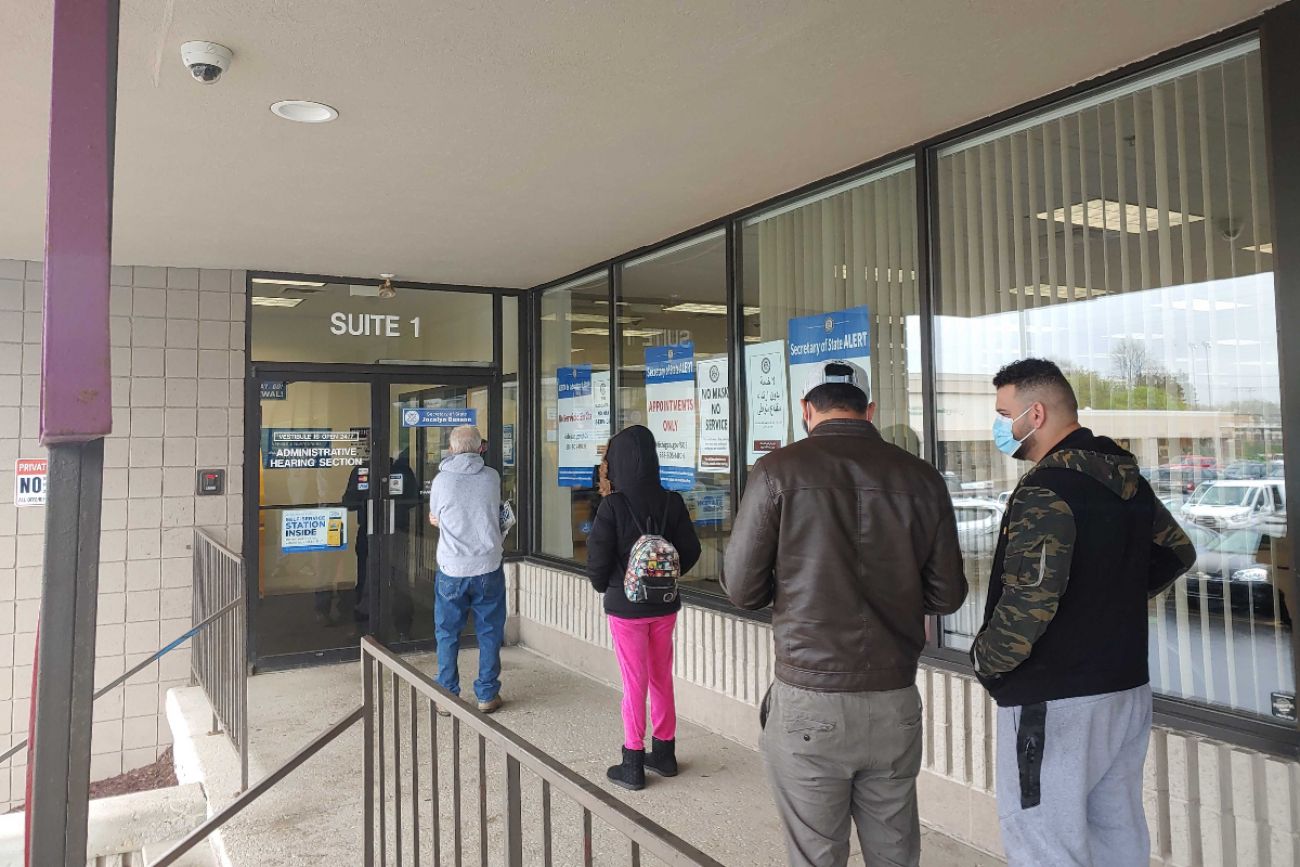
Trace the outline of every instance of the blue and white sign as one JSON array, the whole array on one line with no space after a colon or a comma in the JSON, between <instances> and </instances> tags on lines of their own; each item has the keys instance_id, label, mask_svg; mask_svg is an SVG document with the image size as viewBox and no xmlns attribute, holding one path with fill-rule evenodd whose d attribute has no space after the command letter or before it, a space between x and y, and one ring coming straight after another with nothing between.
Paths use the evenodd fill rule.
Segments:
<instances>
[{"instance_id":1,"label":"blue and white sign","mask_svg":"<svg viewBox=\"0 0 1300 867\"><path fill-rule=\"evenodd\" d=\"M693 342L687 341L673 346L649 347L645 349L647 426L655 436L660 464L660 482L668 490L689 490L694 487L696 474L696 393Z\"/></svg>"},{"instance_id":2,"label":"blue and white sign","mask_svg":"<svg viewBox=\"0 0 1300 867\"><path fill-rule=\"evenodd\" d=\"M463 426L477 426L477 410L473 408L405 408L400 411L402 428L447 428Z\"/></svg>"},{"instance_id":3,"label":"blue and white sign","mask_svg":"<svg viewBox=\"0 0 1300 867\"><path fill-rule=\"evenodd\" d=\"M503 424L502 441L502 450L503 466L508 467L514 467L516 462L515 451L515 425L511 424Z\"/></svg>"},{"instance_id":4,"label":"blue and white sign","mask_svg":"<svg viewBox=\"0 0 1300 867\"><path fill-rule=\"evenodd\" d=\"M591 364L559 367L556 372L557 390L558 464L558 485L562 487L593 487L595 467L598 462L594 418Z\"/></svg>"},{"instance_id":5,"label":"blue and white sign","mask_svg":"<svg viewBox=\"0 0 1300 867\"><path fill-rule=\"evenodd\" d=\"M791 398L790 407L797 410L806 379L816 365L828 361L838 360L856 363L866 371L870 372L870 318L868 306L864 305L839 311L789 319L787 349L790 369L789 384ZM796 441L806 436L801 425L796 419L793 436Z\"/></svg>"},{"instance_id":6,"label":"blue and white sign","mask_svg":"<svg viewBox=\"0 0 1300 867\"><path fill-rule=\"evenodd\" d=\"M721 527L729 511L729 497L726 492L715 490L711 491L706 490L684 495L690 512L693 517L693 523L701 527Z\"/></svg>"},{"instance_id":7,"label":"blue and white sign","mask_svg":"<svg viewBox=\"0 0 1300 867\"><path fill-rule=\"evenodd\" d=\"M264 401L273 400L287 400L287 383L283 381L264 381L260 383L260 399Z\"/></svg>"},{"instance_id":8,"label":"blue and white sign","mask_svg":"<svg viewBox=\"0 0 1300 867\"><path fill-rule=\"evenodd\" d=\"M347 509L342 507L313 509L287 509L282 512L281 549L283 553L300 553L318 551L342 551L347 549Z\"/></svg>"}]
</instances>

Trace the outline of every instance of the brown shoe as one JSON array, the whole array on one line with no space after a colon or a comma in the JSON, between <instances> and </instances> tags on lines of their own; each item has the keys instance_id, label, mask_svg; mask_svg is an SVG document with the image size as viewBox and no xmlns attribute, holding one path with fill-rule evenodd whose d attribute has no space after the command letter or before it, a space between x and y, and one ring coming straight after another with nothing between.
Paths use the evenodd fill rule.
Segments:
<instances>
[{"instance_id":1,"label":"brown shoe","mask_svg":"<svg viewBox=\"0 0 1300 867\"><path fill-rule=\"evenodd\" d=\"M485 714L492 714L503 706L504 703L501 697L498 695L487 701L480 701L477 706L479 711Z\"/></svg>"}]
</instances>

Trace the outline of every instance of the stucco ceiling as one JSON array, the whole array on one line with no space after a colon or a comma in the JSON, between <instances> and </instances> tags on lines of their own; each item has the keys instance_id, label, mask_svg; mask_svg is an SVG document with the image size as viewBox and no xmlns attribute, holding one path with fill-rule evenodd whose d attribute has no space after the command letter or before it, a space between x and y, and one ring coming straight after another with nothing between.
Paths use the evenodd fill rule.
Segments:
<instances>
[{"instance_id":1,"label":"stucco ceiling","mask_svg":"<svg viewBox=\"0 0 1300 867\"><path fill-rule=\"evenodd\" d=\"M1273 3L1252 0L986 0L910 0L650 2L639 0L473 3L419 0L356 3L339 0L123 0L114 255L118 263L252 268L357 275L391 271L406 279L512 286L541 283L971 121L1247 19ZM0 258L40 258L42 250L51 1L0 0ZM236 51L232 71L211 88L192 83L179 60L179 44L191 38L219 41ZM268 112L271 102L288 98L318 99L339 109L339 120L318 126L287 123Z\"/></svg>"}]
</instances>

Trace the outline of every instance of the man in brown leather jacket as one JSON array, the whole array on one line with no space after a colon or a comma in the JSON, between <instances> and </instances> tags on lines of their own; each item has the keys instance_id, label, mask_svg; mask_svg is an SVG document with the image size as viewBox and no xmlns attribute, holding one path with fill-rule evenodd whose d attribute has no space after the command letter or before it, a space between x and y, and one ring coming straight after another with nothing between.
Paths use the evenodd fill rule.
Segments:
<instances>
[{"instance_id":1,"label":"man in brown leather jacket","mask_svg":"<svg viewBox=\"0 0 1300 867\"><path fill-rule=\"evenodd\" d=\"M921 847L915 784L921 761L921 699L915 683L919 655L925 642L925 616L955 612L968 594L952 503L941 475L928 463L884 441L873 424L867 373L855 363L827 360L808 377L801 406L808 438L764 456L751 471L725 556L723 586L733 603L749 610L772 604L777 677L764 702L762 748L774 797L784 823L790 865L845 865L848 859L850 819L856 826L865 862L874 865L918 865Z\"/></svg>"}]
</instances>

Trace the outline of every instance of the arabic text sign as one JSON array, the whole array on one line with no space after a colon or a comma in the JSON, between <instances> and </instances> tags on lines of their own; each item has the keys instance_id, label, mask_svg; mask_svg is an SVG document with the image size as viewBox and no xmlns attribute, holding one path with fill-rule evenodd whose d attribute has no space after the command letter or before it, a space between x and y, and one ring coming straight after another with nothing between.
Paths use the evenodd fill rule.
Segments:
<instances>
[{"instance_id":1,"label":"arabic text sign","mask_svg":"<svg viewBox=\"0 0 1300 867\"><path fill-rule=\"evenodd\" d=\"M729 403L728 359L722 358L697 361L697 394L700 418L698 468L700 472L721 474L730 472Z\"/></svg>"},{"instance_id":2,"label":"arabic text sign","mask_svg":"<svg viewBox=\"0 0 1300 867\"><path fill-rule=\"evenodd\" d=\"M558 466L558 484L562 487L591 487L594 482L594 468L597 462L592 391L592 373L590 364L557 368Z\"/></svg>"},{"instance_id":3,"label":"arabic text sign","mask_svg":"<svg viewBox=\"0 0 1300 867\"><path fill-rule=\"evenodd\" d=\"M48 460L43 458L39 459L24 459L18 458L15 463L14 505L18 507L40 506L46 504L48 481Z\"/></svg>"},{"instance_id":4,"label":"arabic text sign","mask_svg":"<svg viewBox=\"0 0 1300 867\"><path fill-rule=\"evenodd\" d=\"M797 407L807 377L816 365L833 360L850 361L859 365L866 371L870 371L870 319L868 307L864 305L844 310L791 319L788 326L790 407ZM801 439L805 435L800 424L795 426L794 439Z\"/></svg>"},{"instance_id":5,"label":"arabic text sign","mask_svg":"<svg viewBox=\"0 0 1300 867\"><path fill-rule=\"evenodd\" d=\"M366 461L366 438L361 430L339 431L320 429L282 428L268 429L268 440L264 458L264 467L269 469L325 468L362 466Z\"/></svg>"},{"instance_id":6,"label":"arabic text sign","mask_svg":"<svg viewBox=\"0 0 1300 867\"><path fill-rule=\"evenodd\" d=\"M748 407L747 464L752 467L764 454L785 446L789 428L784 340L745 345L747 403Z\"/></svg>"},{"instance_id":7,"label":"arabic text sign","mask_svg":"<svg viewBox=\"0 0 1300 867\"><path fill-rule=\"evenodd\" d=\"M317 551L339 551L347 549L347 509L342 506L316 509L287 509L282 512L281 548L284 553L297 553Z\"/></svg>"},{"instance_id":8,"label":"arabic text sign","mask_svg":"<svg viewBox=\"0 0 1300 867\"><path fill-rule=\"evenodd\" d=\"M645 350L647 426L655 437L660 465L660 482L668 490L690 490L695 484L696 417L695 370L693 344L686 342L671 346L649 347Z\"/></svg>"},{"instance_id":9,"label":"arabic text sign","mask_svg":"<svg viewBox=\"0 0 1300 867\"><path fill-rule=\"evenodd\" d=\"M403 408L400 413L402 428L426 428L430 427L445 428L464 426L475 426L477 422L477 410L473 408Z\"/></svg>"}]
</instances>

